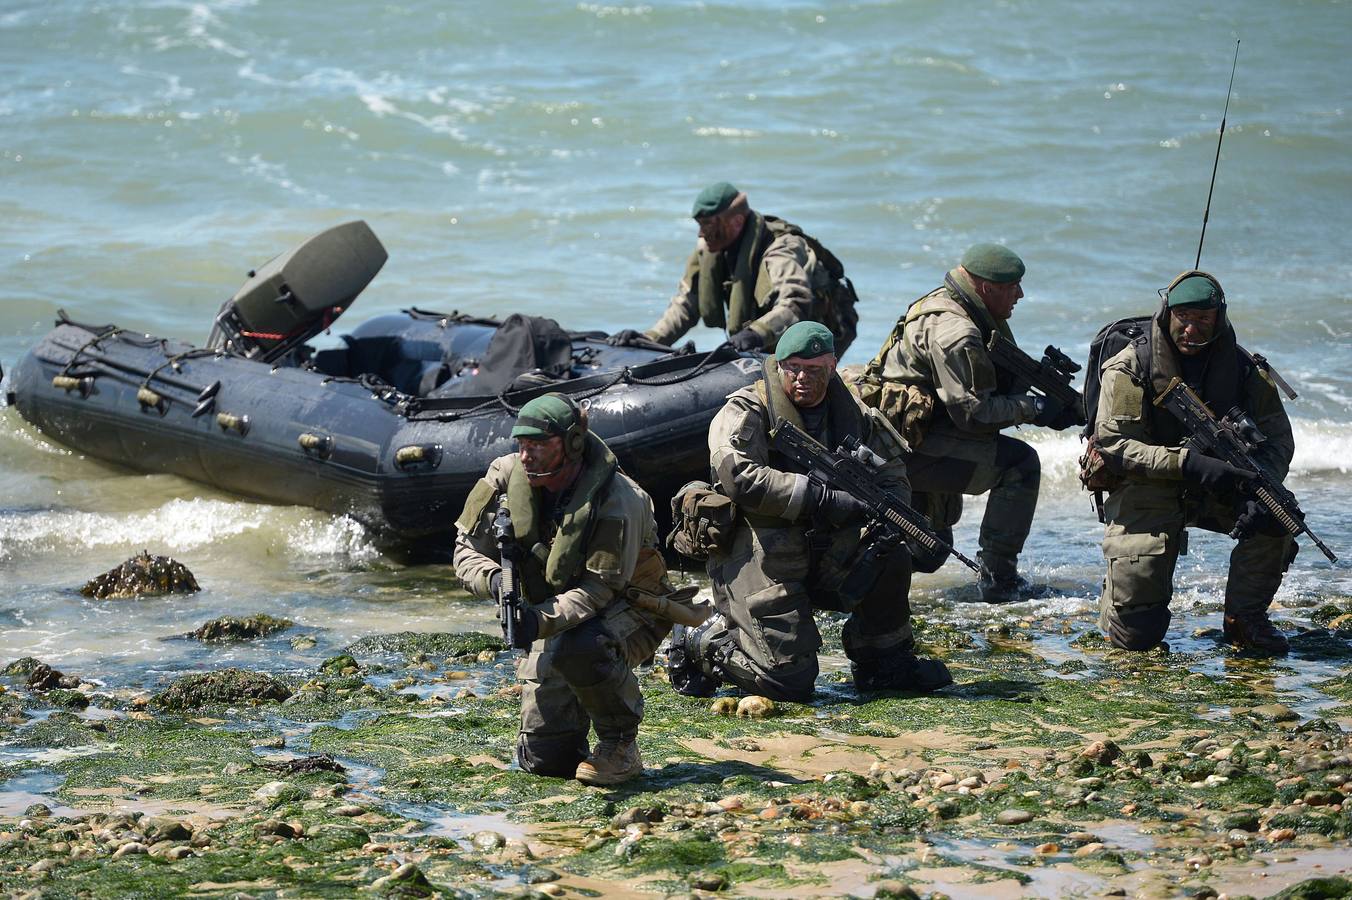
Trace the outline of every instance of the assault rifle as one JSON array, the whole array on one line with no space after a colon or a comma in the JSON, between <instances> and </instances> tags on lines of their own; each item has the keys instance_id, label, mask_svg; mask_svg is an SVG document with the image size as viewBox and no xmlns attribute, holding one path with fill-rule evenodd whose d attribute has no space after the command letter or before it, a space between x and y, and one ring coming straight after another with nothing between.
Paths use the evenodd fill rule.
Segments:
<instances>
[{"instance_id":1,"label":"assault rifle","mask_svg":"<svg viewBox=\"0 0 1352 900\"><path fill-rule=\"evenodd\" d=\"M881 532L885 542L896 543L908 538L931 552L941 551L956 558L974 571L979 571L978 565L943 540L930 528L928 518L877 484L878 471L886 462L854 437L847 437L837 452L833 452L790 422L782 419L770 433L773 447L809 471L809 479L848 493L869 506L870 530Z\"/></svg>"},{"instance_id":2,"label":"assault rifle","mask_svg":"<svg viewBox=\"0 0 1352 900\"><path fill-rule=\"evenodd\" d=\"M1080 392L1070 386L1073 374L1080 370L1081 366L1055 347L1048 344L1041 360L1036 360L998 332L993 332L987 347L993 364L1015 376L1021 388L1026 385L1036 390L1065 409L1072 409L1076 415L1075 425L1082 426L1087 422L1084 399Z\"/></svg>"},{"instance_id":3,"label":"assault rifle","mask_svg":"<svg viewBox=\"0 0 1352 900\"><path fill-rule=\"evenodd\" d=\"M516 624L523 612L515 560L519 554L510 514L506 506L501 505L495 517L492 528L494 537L498 545L501 574L498 615L502 625L503 635L510 651L514 646Z\"/></svg>"},{"instance_id":4,"label":"assault rifle","mask_svg":"<svg viewBox=\"0 0 1352 900\"><path fill-rule=\"evenodd\" d=\"M1271 517L1291 535L1306 534L1332 563L1338 559L1304 522L1305 516L1294 495L1266 472L1254 455L1257 445L1266 440L1250 417L1237 407L1218 420L1197 393L1179 378L1174 378L1167 389L1153 402L1169 411L1179 419L1187 436L1184 446L1222 460L1230 465L1256 472L1256 477L1243 488L1254 494ZM1239 537L1238 528L1229 536Z\"/></svg>"}]
</instances>

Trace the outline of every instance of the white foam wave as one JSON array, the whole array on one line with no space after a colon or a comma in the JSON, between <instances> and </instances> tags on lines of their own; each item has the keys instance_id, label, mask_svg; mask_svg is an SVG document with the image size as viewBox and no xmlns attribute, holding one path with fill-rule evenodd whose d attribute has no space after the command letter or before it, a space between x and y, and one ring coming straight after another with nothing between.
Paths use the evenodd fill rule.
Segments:
<instances>
[{"instance_id":1,"label":"white foam wave","mask_svg":"<svg viewBox=\"0 0 1352 900\"><path fill-rule=\"evenodd\" d=\"M124 514L61 510L26 513L15 512L0 516L0 559L23 558L39 554L107 547L126 547L130 553L143 548L179 555L250 534L261 536L267 543L283 543L289 557L341 557L360 563L379 555L365 530L355 521L299 508L282 508L246 502L196 498L174 499L153 510Z\"/></svg>"}]
</instances>

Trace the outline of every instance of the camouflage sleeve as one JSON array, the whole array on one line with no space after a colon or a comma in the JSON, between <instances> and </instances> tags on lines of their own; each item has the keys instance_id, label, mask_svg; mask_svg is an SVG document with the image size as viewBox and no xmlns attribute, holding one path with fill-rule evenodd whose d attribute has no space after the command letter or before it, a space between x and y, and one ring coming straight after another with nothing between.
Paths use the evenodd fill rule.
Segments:
<instances>
[{"instance_id":1,"label":"camouflage sleeve","mask_svg":"<svg viewBox=\"0 0 1352 900\"><path fill-rule=\"evenodd\" d=\"M489 583L491 576L501 568L496 543L492 536L491 525L498 506L497 498L506 490L506 476L501 460L495 460L472 490L457 525L453 562L457 576L470 594L478 599L494 599ZM472 523L466 519L476 505L482 509Z\"/></svg>"},{"instance_id":2,"label":"camouflage sleeve","mask_svg":"<svg viewBox=\"0 0 1352 900\"><path fill-rule=\"evenodd\" d=\"M597 520L588 543L583 574L576 585L532 607L540 618L540 636L544 638L568 629L597 615L607 608L626 587L633 576L639 553L646 539L654 544L656 528L651 500L620 472L597 512Z\"/></svg>"},{"instance_id":3,"label":"camouflage sleeve","mask_svg":"<svg viewBox=\"0 0 1352 900\"><path fill-rule=\"evenodd\" d=\"M1254 367L1245 385L1246 408L1258 428L1267 440L1260 444L1256 452L1259 461L1270 474L1279 481L1285 480L1295 449L1292 429L1278 390L1267 374Z\"/></svg>"},{"instance_id":4,"label":"camouflage sleeve","mask_svg":"<svg viewBox=\"0 0 1352 900\"><path fill-rule=\"evenodd\" d=\"M1135 349L1128 346L1104 366L1096 418L1095 433L1102 454L1124 474L1132 477L1177 480L1181 479L1182 447L1158 445L1152 441L1147 429L1147 414L1142 376L1134 371Z\"/></svg>"},{"instance_id":5,"label":"camouflage sleeve","mask_svg":"<svg viewBox=\"0 0 1352 900\"><path fill-rule=\"evenodd\" d=\"M883 468L879 480L881 485L903 502L909 504L911 500L911 488L904 459L907 449L905 441L890 424L883 413L875 409L866 409L870 429L867 446L887 461Z\"/></svg>"},{"instance_id":6,"label":"camouflage sleeve","mask_svg":"<svg viewBox=\"0 0 1352 900\"><path fill-rule=\"evenodd\" d=\"M659 343L669 345L686 333L698 322L699 314L698 287L699 256L697 250L688 259L685 271L675 293L669 302L667 309L658 321L644 332L648 338Z\"/></svg>"},{"instance_id":7,"label":"camouflage sleeve","mask_svg":"<svg viewBox=\"0 0 1352 900\"><path fill-rule=\"evenodd\" d=\"M782 333L795 322L812 319L813 295L809 267L818 265L806 242L800 236L784 233L772 242L762 257L761 266L770 287L766 295L756 297L758 308L767 310L749 326L764 338L766 347L773 347Z\"/></svg>"},{"instance_id":8,"label":"camouflage sleeve","mask_svg":"<svg viewBox=\"0 0 1352 900\"><path fill-rule=\"evenodd\" d=\"M977 433L994 433L1006 427L1031 422L1037 414L1033 398L1026 395L997 394L996 369L982 341L980 331L971 321L959 315L951 313L925 316L915 320L915 348L928 358L934 377L936 393L959 429Z\"/></svg>"},{"instance_id":9,"label":"camouflage sleeve","mask_svg":"<svg viewBox=\"0 0 1352 900\"><path fill-rule=\"evenodd\" d=\"M769 466L768 424L760 405L738 391L714 418L709 430L710 465L715 477L721 485L724 493L745 510L761 515L795 520L801 517L806 507L809 481L806 475L784 472Z\"/></svg>"}]
</instances>

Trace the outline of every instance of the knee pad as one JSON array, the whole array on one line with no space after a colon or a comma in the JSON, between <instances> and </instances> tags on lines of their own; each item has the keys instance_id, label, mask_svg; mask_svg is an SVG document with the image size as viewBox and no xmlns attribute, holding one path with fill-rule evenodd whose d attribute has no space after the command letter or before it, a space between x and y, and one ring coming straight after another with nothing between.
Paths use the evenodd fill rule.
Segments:
<instances>
[{"instance_id":1,"label":"knee pad","mask_svg":"<svg viewBox=\"0 0 1352 900\"><path fill-rule=\"evenodd\" d=\"M522 770L531 774L551 777L572 778L580 762L587 758L589 751L586 733L546 735L519 733L517 744L517 761Z\"/></svg>"},{"instance_id":2,"label":"knee pad","mask_svg":"<svg viewBox=\"0 0 1352 900\"><path fill-rule=\"evenodd\" d=\"M1137 607L1125 610L1114 609L1108 618L1108 636L1114 647L1135 651L1147 650L1162 642L1171 619L1171 614L1167 605Z\"/></svg>"}]
</instances>

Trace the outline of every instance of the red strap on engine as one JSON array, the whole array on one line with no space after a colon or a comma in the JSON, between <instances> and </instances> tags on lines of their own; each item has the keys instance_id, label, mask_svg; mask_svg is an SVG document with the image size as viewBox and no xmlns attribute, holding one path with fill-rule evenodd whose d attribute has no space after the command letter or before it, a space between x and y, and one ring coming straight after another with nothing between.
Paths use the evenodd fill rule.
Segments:
<instances>
[{"instance_id":1,"label":"red strap on engine","mask_svg":"<svg viewBox=\"0 0 1352 900\"><path fill-rule=\"evenodd\" d=\"M305 330L305 325L302 324L286 334L248 331L240 331L241 336L257 339L268 340L280 342L295 336ZM321 330L327 330L342 312L342 307L334 306L324 309Z\"/></svg>"}]
</instances>

